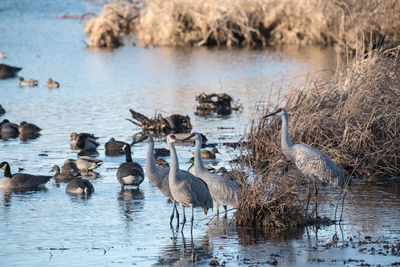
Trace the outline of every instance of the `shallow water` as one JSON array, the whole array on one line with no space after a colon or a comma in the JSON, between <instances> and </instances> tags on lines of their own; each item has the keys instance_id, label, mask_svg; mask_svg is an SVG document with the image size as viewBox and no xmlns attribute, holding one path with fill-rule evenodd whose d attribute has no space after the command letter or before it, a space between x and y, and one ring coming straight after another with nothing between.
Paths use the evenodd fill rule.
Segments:
<instances>
[{"instance_id":1,"label":"shallow water","mask_svg":"<svg viewBox=\"0 0 400 267\"><path fill-rule=\"evenodd\" d=\"M317 230L309 228L283 240L277 240L266 234L260 234L251 229L239 229L230 224L231 216L207 223L213 215L204 216L200 210L195 210L195 222L192 239L188 224L182 234L169 226L169 216L173 207L159 191L145 180L138 191L132 190L122 192L114 174L124 157L110 157L104 155L104 143L112 137L122 141L131 142L132 136L141 130L125 119L130 118L129 107L150 117L157 112L168 115L175 113L190 115L194 130L204 133L212 143L235 142L243 134L258 102L263 99L283 100L283 93L279 88L304 80L309 72L327 75L337 67L333 51L313 48L298 50L198 49L145 48L128 45L113 51L89 51L82 42L86 40L83 24L73 19L56 19L57 14L68 15L99 11L92 2L74 0L62 1L22 1L2 0L0 4L0 31L2 35L0 50L9 56L0 62L23 67L21 77L39 79L39 87L21 88L15 79L0 80L0 103L8 112L0 118L18 123L23 120L37 124L43 129L39 138L27 141L16 139L0 140L0 161L9 161L13 173L22 167L26 173L47 174L54 164L61 165L65 159L77 157L77 151L70 149L69 138L70 132L90 132L99 136L98 158L106 162L97 170L102 177L92 181L96 192L86 199L65 194L66 184L56 184L52 179L43 190L23 192L0 192L0 266L71 266L180 265L191 264L206 265L213 259L232 265L263 265L276 259L281 265L343 265L345 260L351 266L363 263L388 265L400 260L398 256L385 255L383 244L398 244L400 240L400 190L398 186L368 186L361 184L354 185L345 205L343 227L332 226ZM195 95L202 93L224 92L243 103L244 111L221 118L217 116L201 117L195 116ZM214 163L216 167L229 166L228 161L238 153L221 145L217 147L222 153ZM144 143L133 147L133 159L144 166L146 149ZM188 159L193 148L181 146L177 148L182 168L188 167L184 162ZM328 201L323 209L326 215L332 218L334 214L329 203L335 196L335 192L327 188ZM46 82L49 77L61 83L60 89L47 89ZM336 229L341 240L327 250L327 240L331 240ZM369 235L374 241L380 238L385 241L377 244L369 242L355 243ZM166 147L165 143L157 142L155 147ZM360 252L359 246L366 249Z\"/></svg>"}]
</instances>

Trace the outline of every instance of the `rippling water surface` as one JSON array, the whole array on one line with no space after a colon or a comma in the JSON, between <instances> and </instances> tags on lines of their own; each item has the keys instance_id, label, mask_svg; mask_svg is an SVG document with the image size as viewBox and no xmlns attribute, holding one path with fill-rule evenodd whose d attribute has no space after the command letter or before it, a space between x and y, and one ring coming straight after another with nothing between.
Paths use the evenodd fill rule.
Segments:
<instances>
[{"instance_id":1,"label":"rippling water surface","mask_svg":"<svg viewBox=\"0 0 400 267\"><path fill-rule=\"evenodd\" d=\"M119 165L125 157L109 157L104 155L104 143L112 137L122 141L131 142L132 136L141 130L125 119L130 117L129 107L151 117L157 112L167 115L175 113L190 115L194 130L204 133L210 141L219 143L238 140L245 130L258 102L263 99L283 99L283 93L279 89L298 79L304 80L308 73L335 70L336 59L332 51L317 49L288 50L206 49L145 48L126 45L113 51L93 51L86 48L84 42L86 38L83 25L77 19L56 19L57 15L83 14L87 12L98 12L98 7L91 1L42 1L4 0L0 2L1 35L0 50L9 56L0 62L22 67L21 77L39 79L39 87L21 88L15 79L0 80L0 103L8 112L0 118L18 123L23 120L37 124L43 129L39 138L27 141L16 139L0 140L0 161L9 161L13 174L23 167L25 173L46 174L54 164L61 165L65 159L77 157L77 152L70 149L69 138L70 132L90 132L99 136L98 158L105 162L98 170L102 177L92 181L96 191L92 196L85 198L68 195L65 191L66 184L56 184L52 179L43 190L23 192L0 192L0 266L103 266L195 264L206 265L213 258L231 265L246 264L263 265L274 259L284 265L332 264L340 266L350 258L359 261L348 263L358 265L362 259L367 263L387 265L400 259L395 256L386 256L370 250L373 245L367 245L364 252L352 247L349 237L360 238L368 235L391 244L399 243L400 225L399 187L355 185L345 205L343 227L333 226L323 229L305 229L295 235L282 240L271 239L267 234L258 234L251 229L239 229L230 224L230 219L216 219L207 225L211 217L195 210L195 224L192 238L188 226L182 234L169 227L169 215L173 207L159 191L145 180L138 190L121 191L115 175ZM216 116L202 117L194 116L195 96L203 92L226 92L243 104L245 110L223 118ZM223 153L213 164L229 167L228 161L237 153L221 145L217 148ZM144 166L146 149L144 143L133 147L133 159ZM190 156L192 147L178 147L181 168L186 168L185 162ZM336 231L342 234L339 244L328 250L326 244ZM47 89L46 82L49 77L60 82L60 89ZM329 203L324 207L327 215L333 217ZM328 196L333 200L335 193L327 189ZM166 147L165 143L157 142L156 147Z\"/></svg>"}]
</instances>

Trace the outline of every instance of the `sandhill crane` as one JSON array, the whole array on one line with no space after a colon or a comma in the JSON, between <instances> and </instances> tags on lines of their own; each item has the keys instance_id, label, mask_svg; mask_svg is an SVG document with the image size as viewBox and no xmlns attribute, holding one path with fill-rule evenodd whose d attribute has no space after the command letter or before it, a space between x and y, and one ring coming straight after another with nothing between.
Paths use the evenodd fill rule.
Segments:
<instances>
[{"instance_id":1,"label":"sandhill crane","mask_svg":"<svg viewBox=\"0 0 400 267\"><path fill-rule=\"evenodd\" d=\"M305 144L293 144L290 139L288 121L288 114L285 108L280 108L274 112L263 117L264 118L276 115L282 118L281 137L281 149L287 159L294 162L296 167L306 176L313 178L316 196L318 193L315 183L315 177L324 183L328 183L338 185L342 188L346 185L346 173L338 166L335 163L327 154L316 148Z\"/></svg>"},{"instance_id":2,"label":"sandhill crane","mask_svg":"<svg viewBox=\"0 0 400 267\"><path fill-rule=\"evenodd\" d=\"M235 208L237 207L240 193L240 190L237 184L233 181L227 178L208 171L205 167L202 160L200 152L202 143L202 139L199 133L194 132L188 137L182 140L195 139L194 165L194 169L195 175L205 181L208 187L210 192L213 199L214 206L217 210L217 214L219 214L219 206L222 205L227 213L227 204Z\"/></svg>"},{"instance_id":3,"label":"sandhill crane","mask_svg":"<svg viewBox=\"0 0 400 267\"><path fill-rule=\"evenodd\" d=\"M24 173L17 173L13 175L11 173L10 166L8 162L3 162L1 163L0 164L0 169L4 169L4 176L2 180L0 182L0 188L7 189L16 189L31 188L38 187L42 186L50 180L51 176L35 175L28 174Z\"/></svg>"},{"instance_id":4,"label":"sandhill crane","mask_svg":"<svg viewBox=\"0 0 400 267\"><path fill-rule=\"evenodd\" d=\"M133 162L131 156L131 146L127 144L122 146L124 151L125 151L126 161L120 165L117 171L117 179L118 181L121 185L123 187L126 185L133 185L139 188L139 185L143 182L144 178L144 173L143 169L140 164L136 163L138 162Z\"/></svg>"},{"instance_id":5,"label":"sandhill crane","mask_svg":"<svg viewBox=\"0 0 400 267\"><path fill-rule=\"evenodd\" d=\"M167 143L169 146L171 153L171 165L169 175L169 186L173 197L180 205L182 209L183 215L183 225L181 231L183 231L184 225L186 220L185 215L185 207L189 206L192 208L191 227L191 232L193 228L194 214L193 209L196 207L201 207L206 215L209 208L212 208L213 206L212 198L205 182L197 177L187 172L179 172L179 164L176 151L174 145L176 141L175 135L167 135Z\"/></svg>"},{"instance_id":6,"label":"sandhill crane","mask_svg":"<svg viewBox=\"0 0 400 267\"><path fill-rule=\"evenodd\" d=\"M179 215L178 210L176 206L176 202L170 190L168 177L170 172L169 168L157 168L156 163L154 157L154 142L153 138L149 135L144 135L138 140L133 143L133 144L141 142L147 143L148 147L146 159L146 164L145 171L150 183L157 187L163 194L173 202L173 209L172 213L170 217L170 224L172 224L173 218L176 210L177 224L179 223Z\"/></svg>"}]
</instances>

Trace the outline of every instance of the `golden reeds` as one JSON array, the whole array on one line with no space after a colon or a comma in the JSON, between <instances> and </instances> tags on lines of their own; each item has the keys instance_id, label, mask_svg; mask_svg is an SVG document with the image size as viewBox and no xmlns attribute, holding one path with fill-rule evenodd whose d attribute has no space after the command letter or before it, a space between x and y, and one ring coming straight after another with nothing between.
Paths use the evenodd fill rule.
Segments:
<instances>
[{"instance_id":1,"label":"golden reeds","mask_svg":"<svg viewBox=\"0 0 400 267\"><path fill-rule=\"evenodd\" d=\"M202 45L215 46L272 46L292 44L301 45L330 45L335 44L344 49L360 49L359 44L373 43L376 48L384 41L394 47L400 45L400 1L396 0L379 1L359 0L301 0L297 1L289 0L235 0L231 1L215 0L200 1L190 0L152 0L144 1L124 0L105 5L99 17L86 24L86 32L90 37L89 46L100 47L115 47L121 43L121 37L126 34L136 32L139 44L146 46L197 46Z\"/></svg>"},{"instance_id":2,"label":"golden reeds","mask_svg":"<svg viewBox=\"0 0 400 267\"><path fill-rule=\"evenodd\" d=\"M400 59L397 55L375 50L357 58L349 65L336 81L322 83L316 80L309 80L306 87L299 90L293 89L287 96L285 106L289 113L289 126L291 139L295 143L304 143L317 147L331 156L334 161L351 175L362 177L369 181L385 180L400 176ZM274 232L293 230L300 226L308 223L311 218L305 211L305 177L293 168L293 163L288 163L280 149L280 117L267 121L261 120L262 116L277 106L265 106L253 121L247 134L250 143L246 149L248 153L243 164L251 167L257 171L257 177L252 181L246 181L242 186L243 193L236 216L239 225L258 225L263 226Z\"/></svg>"}]
</instances>

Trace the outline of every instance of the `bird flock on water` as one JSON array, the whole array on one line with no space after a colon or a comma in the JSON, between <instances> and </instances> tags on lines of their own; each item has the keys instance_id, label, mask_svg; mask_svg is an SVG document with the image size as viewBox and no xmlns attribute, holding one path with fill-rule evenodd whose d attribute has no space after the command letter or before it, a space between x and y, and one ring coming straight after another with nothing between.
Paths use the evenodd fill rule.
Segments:
<instances>
[{"instance_id":1,"label":"bird flock on water","mask_svg":"<svg viewBox=\"0 0 400 267\"><path fill-rule=\"evenodd\" d=\"M209 209L216 209L216 215L219 216L219 206L223 207L226 215L228 211L227 207L237 208L241 195L241 190L236 182L228 178L210 171L204 166L203 158L215 158L215 154L220 152L216 149L206 152L202 148L202 138L200 133L194 132L179 140L174 134L167 135L166 140L170 155L170 164L161 168L157 165L156 154L161 152L154 147L154 138L150 135L144 135L131 144L119 141L112 138L105 144L106 152L116 155L125 155L125 162L121 163L116 173L116 177L122 189L126 186L135 186L137 190L146 177L151 184L158 188L160 192L172 201L173 205L170 222L176 217L177 225L179 225L179 214L177 206L181 207L183 219L181 232L186 222L185 208L190 208L192 212L191 221L191 230L193 229L194 213L194 208L201 208L207 216ZM0 169L4 169L4 175L0 182L0 189L25 189L44 186L53 176L56 182L67 182L66 193L89 195L95 191L91 182L84 176L95 174L94 170L102 165L103 161L91 157L87 155L82 155L76 159L67 159L61 168L55 164L50 171L54 172L54 176L42 175L33 175L19 172L12 175L10 164L5 161L0 163ZM330 183L343 188L347 182L347 175L327 154L316 148L305 144L293 144L289 136L288 119L288 114L285 108L280 108L274 112L263 117L263 119L273 116L280 116L282 121L281 136L281 149L286 158L294 163L298 170L308 177L314 183L316 196L317 194L316 180L326 183ZM79 149L81 154L96 150L99 144L95 135L87 133L70 133L71 149ZM191 168L187 171L180 169L175 143L193 140L195 144ZM0 125L0 134L23 132L36 135L41 129L34 124L23 122L19 125L11 123L6 119ZM133 161L131 155L131 146L142 142L147 144L145 171L139 163Z\"/></svg>"}]
</instances>

